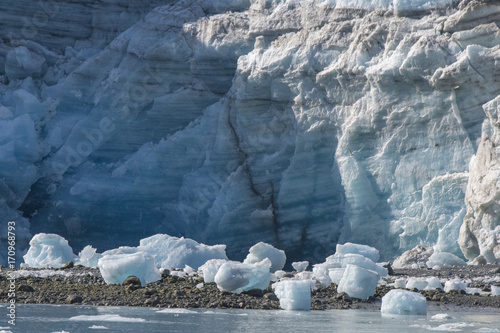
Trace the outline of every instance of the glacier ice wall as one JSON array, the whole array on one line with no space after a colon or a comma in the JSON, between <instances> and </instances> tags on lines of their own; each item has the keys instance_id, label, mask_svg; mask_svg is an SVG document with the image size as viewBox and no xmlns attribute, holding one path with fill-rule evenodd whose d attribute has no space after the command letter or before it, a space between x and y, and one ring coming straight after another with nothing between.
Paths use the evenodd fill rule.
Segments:
<instances>
[{"instance_id":1,"label":"glacier ice wall","mask_svg":"<svg viewBox=\"0 0 500 333\"><path fill-rule=\"evenodd\" d=\"M89 243L101 250L124 245L137 245L139 239L157 233L191 237L207 244L226 243L229 257L243 259L249 247L261 240L285 250L289 259L318 262L334 252L336 243L349 241L376 246L387 260L416 245L433 246L438 250L472 258L480 254L472 241L456 244L463 220L471 208L465 204L466 186L470 187L469 162L479 146L485 114L482 106L500 95L498 54L500 6L479 1L347 1L341 0L295 1L291 0L213 1L203 0L155 1L140 6L118 1L81 2L42 2L22 13L22 1L2 3L0 65L0 205L1 227L5 230L8 219L18 222L20 249L29 241L29 233L52 232L63 235L77 251ZM469 234L481 232L482 227L469 227Z\"/></svg>"}]
</instances>

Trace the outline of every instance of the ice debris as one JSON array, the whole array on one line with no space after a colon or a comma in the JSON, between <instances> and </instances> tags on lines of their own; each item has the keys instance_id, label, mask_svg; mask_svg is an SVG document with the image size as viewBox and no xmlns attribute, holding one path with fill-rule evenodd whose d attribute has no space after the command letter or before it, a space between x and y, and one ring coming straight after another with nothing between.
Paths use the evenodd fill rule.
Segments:
<instances>
[{"instance_id":1,"label":"ice debris","mask_svg":"<svg viewBox=\"0 0 500 333\"><path fill-rule=\"evenodd\" d=\"M259 242L253 246L249 249L249 253L243 263L250 264L260 262L267 257L271 262L271 272L273 273L278 270L280 270L284 267L286 260L286 256L284 251L277 249L271 245L263 242Z\"/></svg>"},{"instance_id":2,"label":"ice debris","mask_svg":"<svg viewBox=\"0 0 500 333\"><path fill-rule=\"evenodd\" d=\"M69 245L67 240L60 236L55 234L40 233L35 235L30 242L30 247L24 258L25 263L30 267L45 267L60 268L68 262L74 260L75 256L72 249Z\"/></svg>"},{"instance_id":3,"label":"ice debris","mask_svg":"<svg viewBox=\"0 0 500 333\"><path fill-rule=\"evenodd\" d=\"M157 281L161 279L161 274L155 264L154 259L151 255L143 252L135 252L137 253L122 254L106 255L99 259L98 263L98 267L104 280L108 284L122 284L125 279L130 276L136 276L140 280L142 285Z\"/></svg>"},{"instance_id":4,"label":"ice debris","mask_svg":"<svg viewBox=\"0 0 500 333\"><path fill-rule=\"evenodd\" d=\"M310 310L311 306L311 291L315 285L315 281L310 279L305 280L284 280L273 284L273 288L275 293L278 298L280 303L280 307L285 310L301 310L306 311Z\"/></svg>"},{"instance_id":5,"label":"ice debris","mask_svg":"<svg viewBox=\"0 0 500 333\"><path fill-rule=\"evenodd\" d=\"M223 264L218 270L214 279L219 290L238 293L255 289L265 290L269 286L272 275L270 271L272 261L266 258L260 262L254 263L252 264L229 261Z\"/></svg>"},{"instance_id":6,"label":"ice debris","mask_svg":"<svg viewBox=\"0 0 500 333\"><path fill-rule=\"evenodd\" d=\"M301 261L299 262L294 262L292 263L292 267L298 272L302 272L306 270L309 265L309 261Z\"/></svg>"},{"instance_id":7,"label":"ice debris","mask_svg":"<svg viewBox=\"0 0 500 333\"><path fill-rule=\"evenodd\" d=\"M102 256L102 254L97 253L97 249L93 248L91 245L87 245L83 250L79 252L78 257L76 260L76 264L79 264L88 267L93 267L97 266L98 262L98 261Z\"/></svg>"},{"instance_id":8,"label":"ice debris","mask_svg":"<svg viewBox=\"0 0 500 333\"><path fill-rule=\"evenodd\" d=\"M424 296L418 293L405 290L395 289L390 291L382 298L381 313L384 315L427 315L427 305L426 300Z\"/></svg>"},{"instance_id":9,"label":"ice debris","mask_svg":"<svg viewBox=\"0 0 500 333\"><path fill-rule=\"evenodd\" d=\"M182 237L181 238L170 236L166 234L157 234L147 238L141 239L138 251L142 251L154 256L156 265L158 267L183 269L187 265L196 270L207 261L211 259L228 259L225 250L227 245L216 245L210 246L199 243L191 239Z\"/></svg>"},{"instance_id":10,"label":"ice debris","mask_svg":"<svg viewBox=\"0 0 500 333\"><path fill-rule=\"evenodd\" d=\"M374 271L355 265L348 264L340 282L337 289L339 293L344 292L348 294L351 297L362 299L366 299L369 297L374 295L380 277L378 273Z\"/></svg>"}]
</instances>

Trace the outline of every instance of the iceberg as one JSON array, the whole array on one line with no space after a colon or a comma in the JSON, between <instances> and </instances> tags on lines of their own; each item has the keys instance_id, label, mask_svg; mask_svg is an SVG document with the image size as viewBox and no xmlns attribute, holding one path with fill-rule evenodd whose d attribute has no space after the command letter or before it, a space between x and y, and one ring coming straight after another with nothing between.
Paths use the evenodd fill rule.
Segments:
<instances>
[{"instance_id":1,"label":"iceberg","mask_svg":"<svg viewBox=\"0 0 500 333\"><path fill-rule=\"evenodd\" d=\"M98 265L98 261L102 256L102 254L97 253L97 250L90 245L87 245L83 250L79 252L78 257L76 260L76 264L80 264L87 267L95 267Z\"/></svg>"},{"instance_id":2,"label":"iceberg","mask_svg":"<svg viewBox=\"0 0 500 333\"><path fill-rule=\"evenodd\" d=\"M75 256L72 249L69 245L67 240L60 236L55 234L49 234L41 233L35 235L31 240L29 249L24 258L24 262L30 267L44 267L59 268L69 262L75 260Z\"/></svg>"},{"instance_id":3,"label":"iceberg","mask_svg":"<svg viewBox=\"0 0 500 333\"><path fill-rule=\"evenodd\" d=\"M248 264L237 262L231 262L229 261L223 264L218 270L214 279L219 290L238 293L255 289L259 289L263 290L269 287L272 274L270 273L271 261L267 258L260 262L252 264Z\"/></svg>"},{"instance_id":4,"label":"iceberg","mask_svg":"<svg viewBox=\"0 0 500 333\"><path fill-rule=\"evenodd\" d=\"M243 262L249 264L260 262L266 258L268 258L271 262L271 273L275 272L282 269L285 265L286 261L286 256L284 251L277 249L271 245L263 242L259 242L253 246L249 249L249 253Z\"/></svg>"},{"instance_id":5,"label":"iceberg","mask_svg":"<svg viewBox=\"0 0 500 333\"><path fill-rule=\"evenodd\" d=\"M362 299L366 299L374 294L380 278L379 274L377 272L354 265L348 264L337 288L338 292L345 292L351 297Z\"/></svg>"},{"instance_id":6,"label":"iceberg","mask_svg":"<svg viewBox=\"0 0 500 333\"><path fill-rule=\"evenodd\" d=\"M227 262L228 262L228 260L222 259L210 259L205 263L197 269L202 273L204 280L204 282L207 283L215 282L215 277L220 267Z\"/></svg>"},{"instance_id":7,"label":"iceberg","mask_svg":"<svg viewBox=\"0 0 500 333\"><path fill-rule=\"evenodd\" d=\"M425 297L421 294L404 290L395 289L390 291L384 296L382 298L381 313L384 315L414 315L425 316L427 313L427 303Z\"/></svg>"},{"instance_id":8,"label":"iceberg","mask_svg":"<svg viewBox=\"0 0 500 333\"><path fill-rule=\"evenodd\" d=\"M315 283L313 280L283 280L272 285L274 291L280 302L280 307L285 310L299 310L306 311L310 310L311 306L311 290L314 289Z\"/></svg>"},{"instance_id":9,"label":"iceberg","mask_svg":"<svg viewBox=\"0 0 500 333\"><path fill-rule=\"evenodd\" d=\"M155 258L155 263L157 267L183 269L186 265L191 267L196 270L210 259L217 259L228 260L225 250L227 245L217 245L209 246L184 237L179 238L170 236L165 234L158 234L147 238L141 239L136 251L141 251L149 254Z\"/></svg>"},{"instance_id":10,"label":"iceberg","mask_svg":"<svg viewBox=\"0 0 500 333\"><path fill-rule=\"evenodd\" d=\"M149 283L157 281L161 279L161 273L155 265L154 258L149 254L142 252L137 252L135 253L126 254L104 255L98 262L98 267L104 280L108 284L122 284L125 279L130 276L136 276L141 282L143 286Z\"/></svg>"},{"instance_id":11,"label":"iceberg","mask_svg":"<svg viewBox=\"0 0 500 333\"><path fill-rule=\"evenodd\" d=\"M301 261L299 262L292 262L292 266L296 272L302 272L306 270L309 265L309 262L307 261Z\"/></svg>"}]
</instances>

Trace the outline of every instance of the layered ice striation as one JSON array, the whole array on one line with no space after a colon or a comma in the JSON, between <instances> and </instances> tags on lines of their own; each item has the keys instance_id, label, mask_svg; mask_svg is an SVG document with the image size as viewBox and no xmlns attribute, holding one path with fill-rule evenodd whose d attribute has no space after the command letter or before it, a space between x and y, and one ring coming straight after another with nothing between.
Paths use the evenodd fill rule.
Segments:
<instances>
[{"instance_id":1,"label":"layered ice striation","mask_svg":"<svg viewBox=\"0 0 500 333\"><path fill-rule=\"evenodd\" d=\"M3 36L0 48L0 227L5 231L7 221L16 221L20 257L28 247L30 233L61 233L79 251L90 243L101 251L133 243L156 232L188 237L207 244L228 244L228 256L243 261L248 248L261 240L285 251L290 259L321 262L334 251L336 243L354 242L377 247L385 261L419 245L470 259L480 256L490 263L498 259L498 243L496 130L497 122L495 98L500 95L498 51L500 9L497 4L478 1L377 0L239 1L149 1L147 5L115 0L96 3L85 0L32 5L28 0L7 1L0 4Z\"/></svg>"}]
</instances>

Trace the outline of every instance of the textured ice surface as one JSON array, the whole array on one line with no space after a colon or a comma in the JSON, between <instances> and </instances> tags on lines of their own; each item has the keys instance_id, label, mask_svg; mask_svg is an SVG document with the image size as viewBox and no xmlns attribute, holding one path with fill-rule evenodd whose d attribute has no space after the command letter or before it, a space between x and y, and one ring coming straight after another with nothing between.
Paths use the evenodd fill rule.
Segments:
<instances>
[{"instance_id":1,"label":"textured ice surface","mask_svg":"<svg viewBox=\"0 0 500 333\"><path fill-rule=\"evenodd\" d=\"M347 265L344 273L337 288L338 292L345 292L351 297L362 299L365 299L369 297L374 295L380 277L378 273L355 265Z\"/></svg>"},{"instance_id":2,"label":"textured ice surface","mask_svg":"<svg viewBox=\"0 0 500 333\"><path fill-rule=\"evenodd\" d=\"M425 297L421 294L404 290L395 289L388 292L382 299L381 311L383 315L427 315L427 305Z\"/></svg>"},{"instance_id":3,"label":"textured ice surface","mask_svg":"<svg viewBox=\"0 0 500 333\"><path fill-rule=\"evenodd\" d=\"M191 239L174 237L164 234L158 234L147 238L141 239L137 250L148 253L154 257L157 267L170 268L177 268L182 269L187 265L195 269L197 269L207 261L211 259L228 259L225 250L227 245L218 245L210 246L199 243Z\"/></svg>"},{"instance_id":4,"label":"textured ice surface","mask_svg":"<svg viewBox=\"0 0 500 333\"><path fill-rule=\"evenodd\" d=\"M314 287L315 281L308 279L306 280L284 280L273 284L274 292L278 298L280 302L280 308L287 310L301 310L306 311L310 310L311 306L311 291Z\"/></svg>"},{"instance_id":5,"label":"textured ice surface","mask_svg":"<svg viewBox=\"0 0 500 333\"><path fill-rule=\"evenodd\" d=\"M249 253L243 262L245 263L251 264L259 262L267 258L271 261L271 271L272 273L283 268L285 264L286 260L286 255L284 251L277 249L271 245L263 242L259 242L253 246L249 249Z\"/></svg>"},{"instance_id":6,"label":"textured ice surface","mask_svg":"<svg viewBox=\"0 0 500 333\"><path fill-rule=\"evenodd\" d=\"M440 253L434 252L429 258L429 259L426 264L428 268L435 268L435 267L439 268L459 266L463 266L467 263L462 259L450 253L445 253L447 252Z\"/></svg>"},{"instance_id":7,"label":"textured ice surface","mask_svg":"<svg viewBox=\"0 0 500 333\"><path fill-rule=\"evenodd\" d=\"M142 252L135 252L137 253L125 254L106 255L99 259L98 263L98 267L104 280L108 284L121 284L128 276L135 276L140 279L142 285L157 281L161 279L161 275L155 264L154 258L149 254Z\"/></svg>"},{"instance_id":8,"label":"textured ice surface","mask_svg":"<svg viewBox=\"0 0 500 333\"><path fill-rule=\"evenodd\" d=\"M457 278L451 280L449 280L445 282L444 289L445 292L450 292L448 291L454 290L458 291L461 290L465 291L467 287L467 283Z\"/></svg>"},{"instance_id":9,"label":"textured ice surface","mask_svg":"<svg viewBox=\"0 0 500 333\"><path fill-rule=\"evenodd\" d=\"M491 295L494 296L500 296L500 287L494 286L492 284L491 289Z\"/></svg>"},{"instance_id":10,"label":"textured ice surface","mask_svg":"<svg viewBox=\"0 0 500 333\"><path fill-rule=\"evenodd\" d=\"M236 293L242 293L240 292L256 289L266 289L269 285L272 274L270 273L271 261L267 258L260 262L251 264L229 261L223 264L218 270L214 279L220 291L226 291Z\"/></svg>"},{"instance_id":11,"label":"textured ice surface","mask_svg":"<svg viewBox=\"0 0 500 333\"><path fill-rule=\"evenodd\" d=\"M307 261L302 261L298 262L294 262L292 263L292 267L298 272L302 272L306 270L309 265L309 262Z\"/></svg>"},{"instance_id":12,"label":"textured ice surface","mask_svg":"<svg viewBox=\"0 0 500 333\"><path fill-rule=\"evenodd\" d=\"M221 259L211 259L198 268L198 270L202 272L205 284L206 283L215 282L215 276L217 272L222 265L227 262L227 260Z\"/></svg>"},{"instance_id":13,"label":"textured ice surface","mask_svg":"<svg viewBox=\"0 0 500 333\"><path fill-rule=\"evenodd\" d=\"M98 261L102 256L102 254L97 253L97 249L93 248L91 245L87 245L78 255L78 258L76 258L76 264L80 264L87 267L93 267L97 266L98 262Z\"/></svg>"},{"instance_id":14,"label":"textured ice surface","mask_svg":"<svg viewBox=\"0 0 500 333\"><path fill-rule=\"evenodd\" d=\"M419 245L461 256L456 239L468 260L481 256L492 263L498 256L498 207L497 108L494 100L500 95L498 35L499 6L495 3L414 0L223 1L149 1L145 4L121 0L95 2L84 0L61 3L46 27L28 26L19 16L34 17L39 9L28 0L0 3L3 41L0 45L0 157L0 228L6 230L6 222L16 220L20 257L27 248L30 232L60 232L78 252L89 243L101 250L136 244L142 236L155 232L188 237L207 244L228 244L231 257L243 261L247 249L260 240L285 250L289 259L319 262L334 252L336 243L355 242L376 247L385 261Z\"/></svg>"},{"instance_id":15,"label":"textured ice surface","mask_svg":"<svg viewBox=\"0 0 500 333\"><path fill-rule=\"evenodd\" d=\"M423 278L411 277L406 281L406 285L403 285L402 288L411 289L415 288L421 290L426 290L443 289L443 287L440 281L437 277L431 277Z\"/></svg>"},{"instance_id":16,"label":"textured ice surface","mask_svg":"<svg viewBox=\"0 0 500 333\"><path fill-rule=\"evenodd\" d=\"M348 243L342 244L337 244L336 249L336 255L343 254L357 254L367 258L376 263L380 257L379 252L376 248L365 245L360 244Z\"/></svg>"},{"instance_id":17,"label":"textured ice surface","mask_svg":"<svg viewBox=\"0 0 500 333\"><path fill-rule=\"evenodd\" d=\"M41 233L34 236L29 243L30 247L24 258L24 262L31 267L50 267L57 268L61 267L68 262L76 260L72 249L69 245L67 240L60 236L55 234L49 234Z\"/></svg>"}]
</instances>

